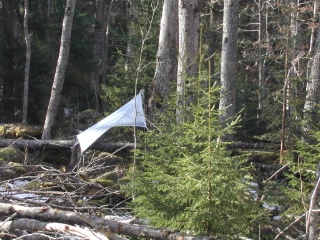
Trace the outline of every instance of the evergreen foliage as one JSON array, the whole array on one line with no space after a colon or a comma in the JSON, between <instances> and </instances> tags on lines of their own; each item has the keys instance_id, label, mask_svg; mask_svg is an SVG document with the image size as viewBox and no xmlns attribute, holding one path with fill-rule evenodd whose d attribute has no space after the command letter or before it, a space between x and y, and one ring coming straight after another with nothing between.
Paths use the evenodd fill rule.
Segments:
<instances>
[{"instance_id":1,"label":"evergreen foliage","mask_svg":"<svg viewBox=\"0 0 320 240\"><path fill-rule=\"evenodd\" d=\"M310 199L310 195L314 187L316 178L316 170L319 163L320 150L320 146L319 142L320 138L320 130L314 130L309 133L309 137L308 142L296 138L295 144L296 148L292 153L292 156L290 165L290 171L286 175L288 182L287 186L285 186L284 191L286 195L290 202L287 201L286 209L286 213L293 214L300 214L307 211L309 206Z\"/></svg>"},{"instance_id":2,"label":"evergreen foliage","mask_svg":"<svg viewBox=\"0 0 320 240\"><path fill-rule=\"evenodd\" d=\"M135 213L140 217L148 219L154 226L190 231L194 234L228 235L233 236L240 233L244 234L250 231L259 216L258 207L249 191L247 183L249 172L242 158L238 156L231 157L223 144L216 139L230 131L236 122L224 129L219 126L218 117L218 111L212 107L217 99L216 94L217 88L212 88L209 94L205 94L200 100L199 106L191 106L188 110L188 114L192 114L193 118L181 123L177 123L171 109L163 115L161 121L156 128L145 133L144 137L147 145L147 151L138 151L138 168L131 172L132 181L130 186L125 189L128 194L133 193L134 197L133 206Z\"/></svg>"}]
</instances>

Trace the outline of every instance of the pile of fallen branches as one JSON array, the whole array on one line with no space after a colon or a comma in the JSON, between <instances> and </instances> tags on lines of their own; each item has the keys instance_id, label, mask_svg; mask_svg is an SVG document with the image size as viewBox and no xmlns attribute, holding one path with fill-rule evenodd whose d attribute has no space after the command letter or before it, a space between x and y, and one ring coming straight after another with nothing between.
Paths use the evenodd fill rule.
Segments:
<instances>
[{"instance_id":1,"label":"pile of fallen branches","mask_svg":"<svg viewBox=\"0 0 320 240\"><path fill-rule=\"evenodd\" d=\"M63 166L59 169L46 165L7 165L0 168L1 177L0 186L0 239L118 239L125 239L129 236L136 237L159 239L210 239L210 237L186 236L180 233L168 230L150 228L131 215L131 209L125 207L124 202L131 200L125 198L121 192L118 181L124 174L125 169L121 168L119 164L114 165L106 164L105 159L93 158L83 162L79 161L75 168L69 172ZM98 180L104 176L113 175L113 181L106 186ZM18 172L14 178L6 172Z\"/></svg>"},{"instance_id":2,"label":"pile of fallen branches","mask_svg":"<svg viewBox=\"0 0 320 240\"><path fill-rule=\"evenodd\" d=\"M145 226L131 223L133 219L127 221L111 220L107 218L103 218L88 214L76 212L56 210L46 206L38 207L28 207L12 204L0 203L0 214L8 216L0 225L2 232L2 236L10 237L14 236L15 237L23 231L31 232L24 235L21 239L69 239L75 236L79 239L113 239L117 240L121 239L125 239L125 236L129 236L160 240L161 239L190 239L208 240L213 238L205 236L186 236L180 233L162 229L149 228ZM50 236L54 233L55 237ZM20 218L16 220L15 218Z\"/></svg>"}]
</instances>

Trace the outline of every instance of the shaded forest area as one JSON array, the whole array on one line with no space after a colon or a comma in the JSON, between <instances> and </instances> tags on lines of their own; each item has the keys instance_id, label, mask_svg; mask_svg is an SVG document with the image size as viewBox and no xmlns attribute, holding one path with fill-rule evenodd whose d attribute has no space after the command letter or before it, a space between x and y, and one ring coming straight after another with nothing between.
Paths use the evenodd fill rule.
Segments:
<instances>
[{"instance_id":1,"label":"shaded forest area","mask_svg":"<svg viewBox=\"0 0 320 240\"><path fill-rule=\"evenodd\" d=\"M137 238L172 239L319 239L319 133L320 74L319 57L320 51L319 0L256 0L145 0L37 0L0 0L0 232L0 239L122 239ZM76 135L115 111L144 88L144 104L148 130L135 127L112 128L81 155L76 145Z\"/></svg>"}]
</instances>

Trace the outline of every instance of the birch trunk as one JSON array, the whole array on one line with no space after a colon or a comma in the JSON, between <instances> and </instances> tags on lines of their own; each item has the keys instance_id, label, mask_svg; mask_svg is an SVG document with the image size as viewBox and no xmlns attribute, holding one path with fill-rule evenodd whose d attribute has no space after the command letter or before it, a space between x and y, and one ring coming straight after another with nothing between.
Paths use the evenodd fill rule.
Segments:
<instances>
[{"instance_id":1,"label":"birch trunk","mask_svg":"<svg viewBox=\"0 0 320 240\"><path fill-rule=\"evenodd\" d=\"M68 62L70 46L71 34L73 19L74 12L75 10L76 0L67 0L63 22L61 39L60 50L55 74L48 107L43 130L42 139L46 140L51 138L51 130L55 122L55 119L57 114L64 82L65 77L65 73Z\"/></svg>"},{"instance_id":2,"label":"birch trunk","mask_svg":"<svg viewBox=\"0 0 320 240\"><path fill-rule=\"evenodd\" d=\"M237 58L237 44L238 16L239 0L224 0L223 30L222 42L221 61L221 81L220 100L219 104L220 116L220 121L223 126L227 126L231 121L235 114L236 92L236 80ZM223 140L231 141L233 139L233 135L232 135L222 137Z\"/></svg>"},{"instance_id":3,"label":"birch trunk","mask_svg":"<svg viewBox=\"0 0 320 240\"><path fill-rule=\"evenodd\" d=\"M28 0L24 0L24 12L25 10L24 17L24 31L26 47L26 60L24 72L24 83L23 100L22 119L22 123L27 123L28 110L29 90L29 81L30 69L31 51L31 47L30 36L28 27L29 9L29 2Z\"/></svg>"},{"instance_id":4,"label":"birch trunk","mask_svg":"<svg viewBox=\"0 0 320 240\"><path fill-rule=\"evenodd\" d=\"M168 98L173 91L173 84L176 79L177 75L177 62L178 48L177 50L178 42L178 1L174 0L165 0L163 6L160 28L159 43L157 55L157 61L155 73L154 78L152 84L152 91L151 96L149 99L149 119L154 122L154 117L156 109L163 111L166 107L168 102Z\"/></svg>"}]
</instances>

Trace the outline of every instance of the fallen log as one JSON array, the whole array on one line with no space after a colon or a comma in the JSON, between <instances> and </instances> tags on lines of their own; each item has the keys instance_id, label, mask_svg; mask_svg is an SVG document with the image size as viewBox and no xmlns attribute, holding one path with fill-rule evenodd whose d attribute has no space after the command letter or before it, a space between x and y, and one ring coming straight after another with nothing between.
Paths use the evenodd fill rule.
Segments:
<instances>
[{"instance_id":1,"label":"fallen log","mask_svg":"<svg viewBox=\"0 0 320 240\"><path fill-rule=\"evenodd\" d=\"M52 150L67 149L71 149L75 145L76 141L74 140L39 140L17 139L5 139L1 138L0 141L0 148L10 147L10 146L18 148L22 150L28 149L39 150ZM119 150L119 149L124 150L129 150L134 149L134 143L121 143L123 142L116 143L112 143L104 141L99 141L91 145L89 149L93 149L103 151L109 152L113 152Z\"/></svg>"},{"instance_id":2,"label":"fallen log","mask_svg":"<svg viewBox=\"0 0 320 240\"><path fill-rule=\"evenodd\" d=\"M159 240L213 240L212 236L194 236L172 231L167 229L156 229L145 226L137 225L106 219L91 215L67 211L56 210L49 207L29 207L12 204L0 203L0 216L6 215L9 216L16 214L16 218L25 218L48 222L57 222L72 225L76 224L82 226L88 225L96 231L108 237L111 234L117 234L136 237Z\"/></svg>"},{"instance_id":3,"label":"fallen log","mask_svg":"<svg viewBox=\"0 0 320 240\"><path fill-rule=\"evenodd\" d=\"M0 138L0 148L4 148L6 147L13 146L23 150L27 149L42 150L47 149L47 150L70 149L75 145L76 141L74 140L44 140L16 139L12 139ZM105 141L97 141L88 148L103 151L111 152L115 151L119 149L125 150L129 150L134 149L134 143L129 143L123 142L113 143ZM237 142L231 142L226 144L227 149L241 148L246 149L279 149L280 144L268 143L263 143L259 142L255 143ZM139 148L139 146L136 147Z\"/></svg>"}]
</instances>

